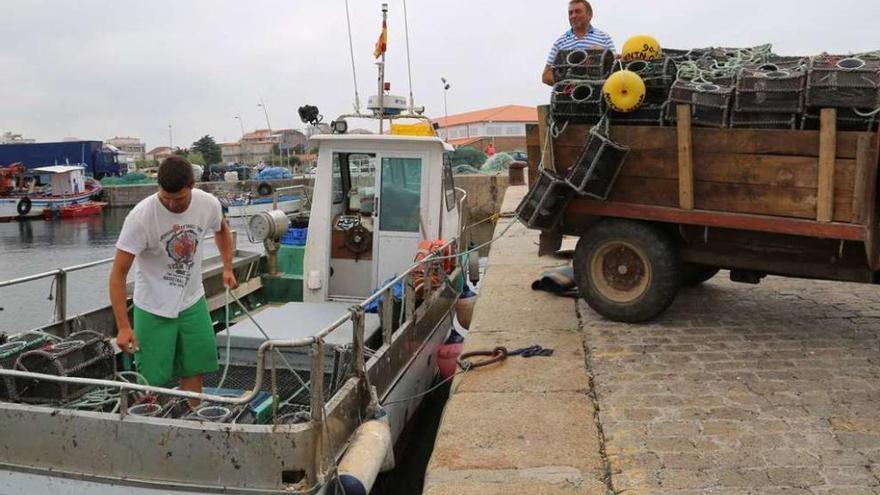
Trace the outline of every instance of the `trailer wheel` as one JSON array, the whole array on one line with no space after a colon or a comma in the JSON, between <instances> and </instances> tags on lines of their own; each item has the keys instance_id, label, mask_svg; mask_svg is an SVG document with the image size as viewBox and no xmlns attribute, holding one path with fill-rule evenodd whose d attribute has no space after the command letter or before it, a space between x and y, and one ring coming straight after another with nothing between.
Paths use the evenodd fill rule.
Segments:
<instances>
[{"instance_id":1,"label":"trailer wheel","mask_svg":"<svg viewBox=\"0 0 880 495\"><path fill-rule=\"evenodd\" d=\"M630 323L638 323L652 319L667 309L677 295L680 285L681 264L675 244L671 238L662 231L649 225L629 220L605 220L588 231L579 241L574 258L575 277L581 295L594 310L611 320Z\"/></svg>"},{"instance_id":2,"label":"trailer wheel","mask_svg":"<svg viewBox=\"0 0 880 495\"><path fill-rule=\"evenodd\" d=\"M719 273L720 268L711 266L693 263L682 263L681 272L681 282L683 286L692 287L697 286L709 280Z\"/></svg>"}]
</instances>

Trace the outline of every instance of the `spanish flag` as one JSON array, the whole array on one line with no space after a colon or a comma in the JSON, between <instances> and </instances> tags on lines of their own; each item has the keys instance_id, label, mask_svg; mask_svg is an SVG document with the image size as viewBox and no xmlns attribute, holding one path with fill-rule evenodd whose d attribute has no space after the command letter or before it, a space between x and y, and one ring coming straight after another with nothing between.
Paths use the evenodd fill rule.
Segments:
<instances>
[{"instance_id":1,"label":"spanish flag","mask_svg":"<svg viewBox=\"0 0 880 495\"><path fill-rule=\"evenodd\" d=\"M387 50L387 21L383 20L382 31L376 43L374 53L374 58L378 58L384 54Z\"/></svg>"}]
</instances>

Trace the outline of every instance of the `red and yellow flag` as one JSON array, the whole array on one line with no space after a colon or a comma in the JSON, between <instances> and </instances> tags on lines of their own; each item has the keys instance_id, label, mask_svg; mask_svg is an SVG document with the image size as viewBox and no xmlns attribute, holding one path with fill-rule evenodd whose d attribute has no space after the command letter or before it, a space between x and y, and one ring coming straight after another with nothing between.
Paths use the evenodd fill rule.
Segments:
<instances>
[{"instance_id":1,"label":"red and yellow flag","mask_svg":"<svg viewBox=\"0 0 880 495\"><path fill-rule=\"evenodd\" d=\"M376 43L374 53L374 58L378 58L384 54L387 50L387 21L383 20L382 31Z\"/></svg>"}]
</instances>

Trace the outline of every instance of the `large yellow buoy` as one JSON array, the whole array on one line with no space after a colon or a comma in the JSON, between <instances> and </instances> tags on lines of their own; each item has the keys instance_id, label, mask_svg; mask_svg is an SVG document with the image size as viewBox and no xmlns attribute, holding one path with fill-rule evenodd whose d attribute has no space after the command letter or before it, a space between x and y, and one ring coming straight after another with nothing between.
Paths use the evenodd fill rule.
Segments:
<instances>
[{"instance_id":1,"label":"large yellow buoy","mask_svg":"<svg viewBox=\"0 0 880 495\"><path fill-rule=\"evenodd\" d=\"M662 52L660 44L654 37L647 35L637 35L628 39L623 46L621 54L621 59L627 62L637 60L649 61L658 59L662 57Z\"/></svg>"},{"instance_id":2,"label":"large yellow buoy","mask_svg":"<svg viewBox=\"0 0 880 495\"><path fill-rule=\"evenodd\" d=\"M627 70L623 70L610 75L603 87L603 93L606 101L613 110L623 113L628 113L637 110L643 103L646 93L646 87L642 78L634 72Z\"/></svg>"}]
</instances>

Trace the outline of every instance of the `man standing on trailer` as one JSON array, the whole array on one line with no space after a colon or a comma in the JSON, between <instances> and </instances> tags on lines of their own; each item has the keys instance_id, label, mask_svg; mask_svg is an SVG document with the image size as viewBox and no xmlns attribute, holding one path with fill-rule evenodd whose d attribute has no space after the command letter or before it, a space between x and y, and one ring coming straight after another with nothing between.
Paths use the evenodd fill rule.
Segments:
<instances>
[{"instance_id":1,"label":"man standing on trailer","mask_svg":"<svg viewBox=\"0 0 880 495\"><path fill-rule=\"evenodd\" d=\"M613 52L615 48L614 42L608 34L592 26L593 10L591 4L586 0L570 0L568 7L568 15L571 28L555 41L548 56L542 78L543 83L553 87L555 82L553 68L557 54L560 50L608 49Z\"/></svg>"},{"instance_id":2,"label":"man standing on trailer","mask_svg":"<svg viewBox=\"0 0 880 495\"><path fill-rule=\"evenodd\" d=\"M233 243L230 227L222 215L220 202L214 196L196 189L192 168L188 161L174 155L161 162L158 173L159 192L138 203L126 218L116 246L117 250L109 282L110 298L118 330L117 343L121 350L134 356L138 371L150 385L163 386L175 378L180 378L180 389L200 393L203 385L203 374L218 370L216 340L202 281L203 242L207 234L213 234L223 262L223 285L230 289L238 285L233 271ZM134 295L134 329L129 320L126 304L126 282L130 267L137 261Z\"/></svg>"}]
</instances>

